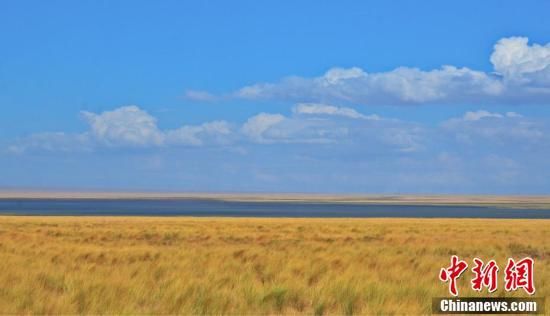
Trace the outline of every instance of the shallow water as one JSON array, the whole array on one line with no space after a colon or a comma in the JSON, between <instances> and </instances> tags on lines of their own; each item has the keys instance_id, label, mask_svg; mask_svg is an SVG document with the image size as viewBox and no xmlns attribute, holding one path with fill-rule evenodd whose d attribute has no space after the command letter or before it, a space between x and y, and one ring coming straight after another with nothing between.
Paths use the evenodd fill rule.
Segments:
<instances>
[{"instance_id":1,"label":"shallow water","mask_svg":"<svg viewBox=\"0 0 550 316\"><path fill-rule=\"evenodd\" d=\"M533 218L546 219L550 218L550 210L530 209L511 209L499 207L469 206L404 205L356 204L334 203L278 202L248 202L190 199L151 199L147 200L139 199L0 199L0 214L29 215L110 215L121 216L125 215L138 216L217 216L240 217L389 217L428 218Z\"/></svg>"}]
</instances>

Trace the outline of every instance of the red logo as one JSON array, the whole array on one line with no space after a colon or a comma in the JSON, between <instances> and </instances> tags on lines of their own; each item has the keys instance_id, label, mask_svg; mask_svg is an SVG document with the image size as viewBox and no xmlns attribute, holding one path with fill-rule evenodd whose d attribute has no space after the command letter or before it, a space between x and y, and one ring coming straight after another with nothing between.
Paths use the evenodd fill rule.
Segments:
<instances>
[{"instance_id":1,"label":"red logo","mask_svg":"<svg viewBox=\"0 0 550 316\"><path fill-rule=\"evenodd\" d=\"M497 276L499 268L494 260L489 261L485 266L481 259L475 258L474 260L475 266L472 270L476 276L471 280L472 288L477 291L481 291L483 287L487 287L489 292L494 292L497 288Z\"/></svg>"},{"instance_id":2,"label":"red logo","mask_svg":"<svg viewBox=\"0 0 550 316\"><path fill-rule=\"evenodd\" d=\"M510 258L506 267L505 272L505 290L510 291L522 288L530 295L535 294L535 289L533 280L534 268L534 260L528 257L516 262Z\"/></svg>"},{"instance_id":3,"label":"red logo","mask_svg":"<svg viewBox=\"0 0 550 316\"><path fill-rule=\"evenodd\" d=\"M514 291L522 287L528 295L532 295L535 293L534 280L534 259L527 257L516 262L511 257L508 261L505 271L504 279L506 291ZM498 276L499 268L495 260L490 260L485 264L480 258L473 258L474 266L471 270L473 273L473 277L471 280L471 286L474 291L481 291L485 286L490 294L498 289ZM449 291L451 295L458 296L457 281L467 269L468 265L466 261L460 260L456 255L452 255L450 266L440 269L439 278L441 281L449 283Z\"/></svg>"},{"instance_id":4,"label":"red logo","mask_svg":"<svg viewBox=\"0 0 550 316\"><path fill-rule=\"evenodd\" d=\"M439 276L440 280L444 282L449 282L449 291L453 296L457 296L458 294L457 286L456 281L466 269L467 269L468 265L465 261L459 260L457 256L453 255L451 258L451 265L447 268L442 268Z\"/></svg>"}]
</instances>

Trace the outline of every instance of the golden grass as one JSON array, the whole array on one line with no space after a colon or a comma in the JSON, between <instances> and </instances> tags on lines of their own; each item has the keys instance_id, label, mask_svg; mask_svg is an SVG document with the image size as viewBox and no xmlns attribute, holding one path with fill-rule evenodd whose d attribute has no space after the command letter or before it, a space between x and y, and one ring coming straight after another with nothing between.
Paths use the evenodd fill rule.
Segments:
<instances>
[{"instance_id":1,"label":"golden grass","mask_svg":"<svg viewBox=\"0 0 550 316\"><path fill-rule=\"evenodd\" d=\"M474 255L484 259L495 258L503 270L507 257L533 256L536 260L535 273L536 296L549 296L550 221L546 220L313 219L148 218L130 217L0 217L0 313L32 313L47 314L102 313L262 314L317 314L430 313L431 297L448 296L447 286L438 280L439 268L448 265L451 254L457 254L470 264ZM486 292L479 294L469 288L470 271L459 281L460 296L488 296ZM512 294L504 292L501 281L496 295L526 296L521 290Z\"/></svg>"}]
</instances>

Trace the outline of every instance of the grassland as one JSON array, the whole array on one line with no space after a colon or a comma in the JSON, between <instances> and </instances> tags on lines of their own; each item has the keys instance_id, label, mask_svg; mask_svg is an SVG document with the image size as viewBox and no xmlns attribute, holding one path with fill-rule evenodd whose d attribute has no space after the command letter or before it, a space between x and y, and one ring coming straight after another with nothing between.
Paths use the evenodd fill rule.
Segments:
<instances>
[{"instance_id":1,"label":"grassland","mask_svg":"<svg viewBox=\"0 0 550 316\"><path fill-rule=\"evenodd\" d=\"M456 254L470 263L473 257L494 258L502 267L507 257L533 256L536 261L535 284L538 296L550 295L550 220L455 220L401 219L248 219L194 218L82 217L6 217L0 217L0 314L33 313L46 314L103 313L261 314L317 314L430 313L431 297L448 296L447 285L438 281L439 268L448 265L450 254ZM481 296L469 288L469 272L459 282L460 295ZM526 296L523 292L505 293L500 282L497 295Z\"/></svg>"}]
</instances>

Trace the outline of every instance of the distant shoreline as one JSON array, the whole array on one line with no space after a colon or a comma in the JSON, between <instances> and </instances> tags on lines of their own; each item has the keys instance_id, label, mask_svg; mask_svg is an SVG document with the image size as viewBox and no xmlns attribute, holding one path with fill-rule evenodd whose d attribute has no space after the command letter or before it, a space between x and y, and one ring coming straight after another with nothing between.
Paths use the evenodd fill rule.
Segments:
<instances>
[{"instance_id":1,"label":"distant shoreline","mask_svg":"<svg viewBox=\"0 0 550 316\"><path fill-rule=\"evenodd\" d=\"M294 193L187 193L157 192L98 192L84 191L80 192L56 191L0 191L0 199L121 199L144 200L167 199L183 199L212 200L242 202L269 202L324 203L410 205L435 205L480 206L497 206L514 208L545 209L550 209L550 196L534 196L476 195L393 195L371 194L316 194Z\"/></svg>"}]
</instances>

